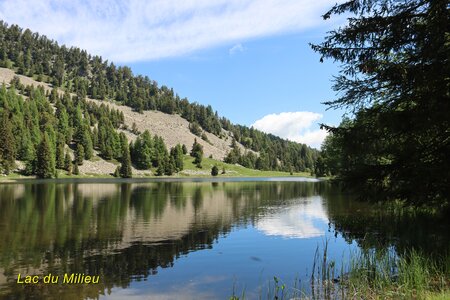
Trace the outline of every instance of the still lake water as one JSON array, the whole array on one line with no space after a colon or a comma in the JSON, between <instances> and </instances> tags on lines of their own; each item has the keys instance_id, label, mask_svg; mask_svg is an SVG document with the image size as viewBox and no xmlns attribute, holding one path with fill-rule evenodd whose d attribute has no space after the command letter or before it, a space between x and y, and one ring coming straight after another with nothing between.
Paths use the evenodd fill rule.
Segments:
<instances>
[{"instance_id":1,"label":"still lake water","mask_svg":"<svg viewBox=\"0 0 450 300\"><path fill-rule=\"evenodd\" d=\"M35 298L78 299L91 298L112 299L226 299L235 292L239 295L243 290L249 299L265 295L270 280L275 276L288 286L298 285L308 294L312 266L316 248L328 243L328 257L340 264L352 252L368 249L394 249L399 252L414 247L430 253L447 250L449 245L449 226L447 220L431 220L425 216L398 214L387 214L364 203L357 202L326 182L298 178L248 179L155 181L141 180L108 181L68 180L0 184L0 298L11 299ZM75 273L100 276L99 284L61 284L62 277L59 284L16 284L19 272L22 276L29 275L59 275Z\"/></svg>"}]
</instances>

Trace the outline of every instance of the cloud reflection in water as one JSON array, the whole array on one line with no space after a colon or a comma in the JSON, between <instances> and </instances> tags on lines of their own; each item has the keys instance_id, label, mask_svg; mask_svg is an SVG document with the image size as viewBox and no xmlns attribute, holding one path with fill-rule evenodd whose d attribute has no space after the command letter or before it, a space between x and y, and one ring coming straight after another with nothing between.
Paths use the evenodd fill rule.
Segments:
<instances>
[{"instance_id":1,"label":"cloud reflection in water","mask_svg":"<svg viewBox=\"0 0 450 300\"><path fill-rule=\"evenodd\" d=\"M271 236L280 236L286 238L297 238L301 239L317 237L324 235L324 230L321 224L322 222L325 227L328 222L328 219L325 211L322 205L322 200L320 196L310 197L307 201L294 205L283 208L274 212L274 213L264 217L257 222L256 228L265 234Z\"/></svg>"}]
</instances>

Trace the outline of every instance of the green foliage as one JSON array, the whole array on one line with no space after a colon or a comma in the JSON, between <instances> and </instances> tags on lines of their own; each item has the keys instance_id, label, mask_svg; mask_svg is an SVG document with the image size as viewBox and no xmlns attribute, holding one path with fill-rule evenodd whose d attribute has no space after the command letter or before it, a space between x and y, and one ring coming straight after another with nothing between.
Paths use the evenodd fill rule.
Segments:
<instances>
[{"instance_id":1,"label":"green foliage","mask_svg":"<svg viewBox=\"0 0 450 300\"><path fill-rule=\"evenodd\" d=\"M146 170L155 167L157 168L156 173L159 176L164 175L170 175L183 169L183 158L181 145L177 145L170 150L170 156L165 145L164 141L161 137L157 136L152 137L147 129L146 131L137 137L136 141L130 145L131 160L136 167L137 168Z\"/></svg>"},{"instance_id":2,"label":"green foliage","mask_svg":"<svg viewBox=\"0 0 450 300\"><path fill-rule=\"evenodd\" d=\"M72 169L73 171L72 167L72 163L69 161L70 162L66 165L65 166L65 170L67 171L67 175L70 175L68 176L72 175Z\"/></svg>"},{"instance_id":3,"label":"green foliage","mask_svg":"<svg viewBox=\"0 0 450 300\"><path fill-rule=\"evenodd\" d=\"M128 143L127 139L124 133L121 133L120 136L122 152L121 164L119 173L121 178L131 178L132 176L131 160Z\"/></svg>"},{"instance_id":4,"label":"green foliage","mask_svg":"<svg viewBox=\"0 0 450 300\"><path fill-rule=\"evenodd\" d=\"M65 142L64 144L65 139L63 135L60 133L56 142L56 168L59 169L64 169L65 165L65 161L64 148Z\"/></svg>"},{"instance_id":5,"label":"green foliage","mask_svg":"<svg viewBox=\"0 0 450 300\"><path fill-rule=\"evenodd\" d=\"M217 166L215 165L214 165L211 170L211 175L213 176L217 176L219 172L219 170Z\"/></svg>"},{"instance_id":6,"label":"green foliage","mask_svg":"<svg viewBox=\"0 0 450 300\"><path fill-rule=\"evenodd\" d=\"M66 171L70 171L68 170L71 169L72 161L71 157L68 151L67 150L65 155L64 162L64 168Z\"/></svg>"},{"instance_id":7,"label":"green foliage","mask_svg":"<svg viewBox=\"0 0 450 300\"><path fill-rule=\"evenodd\" d=\"M167 156L164 165L164 174L169 176L174 174L173 173L176 171L175 161L173 156Z\"/></svg>"},{"instance_id":8,"label":"green foliage","mask_svg":"<svg viewBox=\"0 0 450 300\"><path fill-rule=\"evenodd\" d=\"M148 130L137 137L135 141L132 145L131 153L131 157L133 164L137 167L135 168L145 170L151 168L152 162L156 159L155 156L154 142Z\"/></svg>"},{"instance_id":9,"label":"green foliage","mask_svg":"<svg viewBox=\"0 0 450 300\"><path fill-rule=\"evenodd\" d=\"M80 174L78 166L78 163L74 162L73 165L72 170L73 168L73 175L78 175Z\"/></svg>"},{"instance_id":10,"label":"green foliage","mask_svg":"<svg viewBox=\"0 0 450 300\"><path fill-rule=\"evenodd\" d=\"M202 133L202 130L200 126L197 122L193 122L189 124L189 128L192 134L193 133L195 135L200 137Z\"/></svg>"},{"instance_id":11,"label":"green foliage","mask_svg":"<svg viewBox=\"0 0 450 300\"><path fill-rule=\"evenodd\" d=\"M76 146L75 157L75 161L77 165L82 165L85 156L84 149L83 145L80 143L79 142Z\"/></svg>"},{"instance_id":12,"label":"green foliage","mask_svg":"<svg viewBox=\"0 0 450 300\"><path fill-rule=\"evenodd\" d=\"M82 126L84 127L83 133L81 139L81 144L83 145L84 153L84 159L86 159L87 160L92 158L93 154L93 144L91 136L89 126L87 125Z\"/></svg>"},{"instance_id":13,"label":"green foliage","mask_svg":"<svg viewBox=\"0 0 450 300\"><path fill-rule=\"evenodd\" d=\"M336 5L326 14L326 18L338 14L353 14L348 24L330 33L322 44L311 46L325 58L330 58L342 64L340 75L336 77L334 88L341 97L326 103L331 107L346 108L353 112L353 118L337 128L325 126L332 134L324 146L324 161L330 171L349 188L355 190L363 197L372 196L377 199L403 199L416 204L441 205L449 202L449 182L450 120L448 116L450 101L449 83L450 63L447 55L450 51L449 34L449 17L448 0L426 0L394 1L381 0L361 2L356 6L354 1Z\"/></svg>"},{"instance_id":14,"label":"green foliage","mask_svg":"<svg viewBox=\"0 0 450 300\"><path fill-rule=\"evenodd\" d=\"M83 142L83 124L86 119L91 126L99 120L97 137L92 133L91 142L105 159L120 159L121 151L118 136L102 118L106 117L110 122L113 129L117 129L124 121L123 114L110 109L105 105L99 107L85 101L86 97L97 99L110 99L131 107L136 111L156 110L171 114L178 114L189 122L191 130L200 137L203 130L221 137L225 134L223 129L230 131L232 137L245 146L256 152L265 151L270 157L270 162L262 167L272 170L287 170L292 166L296 172L313 168L319 151L307 147L306 156L302 149L302 145L279 138L245 126L235 125L225 118L218 115L212 107L189 102L186 98L181 99L171 88L160 86L148 77L134 76L130 68L126 66L117 67L98 56L90 55L85 51L75 47L60 46L55 42L28 30L23 30L15 25L9 26L5 23L0 23L0 36L2 36L2 50L0 63L8 67L16 66L21 73L50 79L54 85L64 87L65 93L61 100L55 88L49 99L51 103L62 102L67 114L74 117L68 119L62 111L57 118L58 127L56 131L65 134L67 144L71 143L71 131L75 135L74 140L83 144L86 160L91 157L91 148L86 134ZM12 85L18 90L26 90L16 77ZM41 137L30 135L35 146ZM245 165L253 166L251 159L244 159ZM139 134L137 126L132 126L132 132ZM75 101L71 99L70 93L76 94ZM161 162L161 156L157 160ZM157 167L160 163L154 163Z\"/></svg>"},{"instance_id":15,"label":"green foliage","mask_svg":"<svg viewBox=\"0 0 450 300\"><path fill-rule=\"evenodd\" d=\"M170 158L173 162L174 167L176 172L182 171L184 167L183 160L183 155L184 157L182 146L179 144L178 143L175 147L171 148L170 153Z\"/></svg>"},{"instance_id":16,"label":"green foliage","mask_svg":"<svg viewBox=\"0 0 450 300\"><path fill-rule=\"evenodd\" d=\"M45 133L41 142L38 147L37 152L37 156L36 175L41 178L51 178L55 176L55 159L53 155L53 152L51 148L50 140L47 133Z\"/></svg>"},{"instance_id":17,"label":"green foliage","mask_svg":"<svg viewBox=\"0 0 450 300\"><path fill-rule=\"evenodd\" d=\"M326 168L326 166L324 160L322 156L319 156L316 161L314 173L317 176L322 177L327 175Z\"/></svg>"},{"instance_id":18,"label":"green foliage","mask_svg":"<svg viewBox=\"0 0 450 300\"><path fill-rule=\"evenodd\" d=\"M111 121L105 116L101 118L99 122L98 133L98 141L100 153L104 159L109 160L113 158L120 159L122 153L121 149L119 136L114 127Z\"/></svg>"},{"instance_id":19,"label":"green foliage","mask_svg":"<svg viewBox=\"0 0 450 300\"><path fill-rule=\"evenodd\" d=\"M203 132L201 135L202 140L207 141L205 142L209 142L209 140L206 134L206 133Z\"/></svg>"},{"instance_id":20,"label":"green foliage","mask_svg":"<svg viewBox=\"0 0 450 300\"><path fill-rule=\"evenodd\" d=\"M263 170L267 170L272 169L269 167L269 163L268 156L262 151L259 157L254 153L252 151L248 151L243 154L235 141L234 140L232 144L233 148L227 155L224 159L224 162L231 164L239 164L247 168ZM286 171L291 171L292 167L291 165L289 168L281 168ZM275 169L277 164L275 160Z\"/></svg>"},{"instance_id":21,"label":"green foliage","mask_svg":"<svg viewBox=\"0 0 450 300\"><path fill-rule=\"evenodd\" d=\"M190 156L194 157L194 163L198 168L202 168L201 161L202 163L203 155L203 146L197 142L197 141L195 138L190 154Z\"/></svg>"},{"instance_id":22,"label":"green foliage","mask_svg":"<svg viewBox=\"0 0 450 300\"><path fill-rule=\"evenodd\" d=\"M232 164L235 164L239 162L241 158L241 152L240 148L235 144L237 143L233 143L234 145L234 146L224 159L224 162Z\"/></svg>"},{"instance_id":23,"label":"green foliage","mask_svg":"<svg viewBox=\"0 0 450 300\"><path fill-rule=\"evenodd\" d=\"M164 175L165 171L165 169L164 164L160 164L157 169L156 171L156 175L159 176L160 176Z\"/></svg>"},{"instance_id":24,"label":"green foliage","mask_svg":"<svg viewBox=\"0 0 450 300\"><path fill-rule=\"evenodd\" d=\"M113 176L117 178L120 177L120 168L121 170L120 166L117 166L113 174Z\"/></svg>"},{"instance_id":25,"label":"green foliage","mask_svg":"<svg viewBox=\"0 0 450 300\"><path fill-rule=\"evenodd\" d=\"M15 161L16 150L14 138L10 121L9 116L9 111L4 109L0 116L1 117L0 122L0 162L3 169L6 174L8 174L13 166Z\"/></svg>"}]
</instances>

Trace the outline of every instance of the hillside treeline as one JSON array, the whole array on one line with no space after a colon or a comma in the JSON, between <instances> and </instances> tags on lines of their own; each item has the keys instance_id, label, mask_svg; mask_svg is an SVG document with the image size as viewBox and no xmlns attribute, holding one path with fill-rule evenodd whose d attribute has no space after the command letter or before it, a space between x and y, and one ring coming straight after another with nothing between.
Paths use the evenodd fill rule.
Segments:
<instances>
[{"instance_id":1,"label":"hillside treeline","mask_svg":"<svg viewBox=\"0 0 450 300\"><path fill-rule=\"evenodd\" d=\"M158 86L157 82L145 76L135 76L128 66L118 66L99 57L90 55L84 50L74 47L69 48L49 39L45 36L22 29L16 25L8 26L5 22L0 22L0 66L12 69L16 72L51 84L76 95L80 99L87 97L100 100L113 100L131 107L136 111L155 110L170 114L178 114L190 122L193 128L202 127L195 130L200 137L203 130L224 138L224 129L233 133L233 138L247 148L259 153L263 156L258 165L253 154L234 152L232 161L240 162L245 166L262 170L313 171L318 151L307 146L293 142L244 126L232 124L228 119L221 117L209 106L189 102L187 98L180 98L172 89L165 86ZM235 158L238 153L239 159Z\"/></svg>"},{"instance_id":2,"label":"hillside treeline","mask_svg":"<svg viewBox=\"0 0 450 300\"><path fill-rule=\"evenodd\" d=\"M132 177L132 163L138 169L147 170L154 167L157 175L170 175L183 169L183 155L187 151L185 146L179 145L168 150L162 138L157 136L151 136L148 131L138 135L136 141L129 143L124 132L124 114L118 110L112 109L103 103L99 105L71 95L67 92L59 95L56 89L46 93L42 87L23 86L16 76L11 82L11 86L8 90L4 84L0 89L0 172L8 174L16 167L16 159L25 164L24 175L35 175L41 178L54 178L60 174L73 175L79 175L78 167L84 164L85 160L92 160L96 154L107 161L120 162L114 175L122 177Z\"/></svg>"}]
</instances>

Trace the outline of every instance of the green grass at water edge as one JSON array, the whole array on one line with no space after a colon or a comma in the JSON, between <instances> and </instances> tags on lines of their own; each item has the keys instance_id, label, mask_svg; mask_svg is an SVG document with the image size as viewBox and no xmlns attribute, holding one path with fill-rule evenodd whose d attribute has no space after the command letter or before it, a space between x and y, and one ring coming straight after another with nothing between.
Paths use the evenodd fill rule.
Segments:
<instances>
[{"instance_id":1,"label":"green grass at water edge","mask_svg":"<svg viewBox=\"0 0 450 300\"><path fill-rule=\"evenodd\" d=\"M246 168L239 165L230 164L210 158L203 158L202 163L202 168L198 168L193 162L194 158L186 154L183 159L184 169L180 172L170 176L142 175L133 174L133 178L162 178L185 177L212 177L211 173L211 169L215 164L219 169L219 173L217 177L308 177L312 178L311 174L307 172L295 172L291 174L289 172L275 171L264 171ZM112 174L100 174L92 173L76 175L67 175L67 172L58 169L58 178L113 178ZM26 176L16 173L12 173L6 176L0 176L0 182L5 182L13 180L28 179L37 178L34 176ZM110 162L116 165L121 165L117 160L111 160ZM101 158L95 157L90 160L94 162ZM156 168L151 169L152 174L156 174ZM225 169L225 174L221 174L224 167ZM190 170L193 174L187 174Z\"/></svg>"},{"instance_id":2,"label":"green grass at water edge","mask_svg":"<svg viewBox=\"0 0 450 300\"><path fill-rule=\"evenodd\" d=\"M193 171L198 171L207 172L209 176L212 168L215 164L219 169L219 173L218 177L279 177L287 176L306 177L312 177L310 173L306 172L295 172L291 175L289 172L275 171L264 171L246 168L242 166L238 165L231 164L225 163L221 161L210 158L203 158L201 165L202 165L202 168L197 168L193 161L195 159L186 154L183 161L184 167L184 171L188 170ZM225 169L225 174L221 174L224 167Z\"/></svg>"},{"instance_id":3,"label":"green grass at water edge","mask_svg":"<svg viewBox=\"0 0 450 300\"><path fill-rule=\"evenodd\" d=\"M327 251L328 243L325 243L323 251L317 248L313 261L312 272L309 284L311 288L311 294L307 295L302 288L297 286L297 281L290 287L280 283L279 279L276 277L260 290L268 290L265 295L260 292L259 299L450 299L450 257L449 253L433 258L428 257L424 254L414 250L398 255L391 251L376 252L372 250L350 254L348 261L343 263L341 268L337 270L335 261L329 259ZM233 289L233 294L229 299L240 300L247 298L238 296Z\"/></svg>"}]
</instances>

